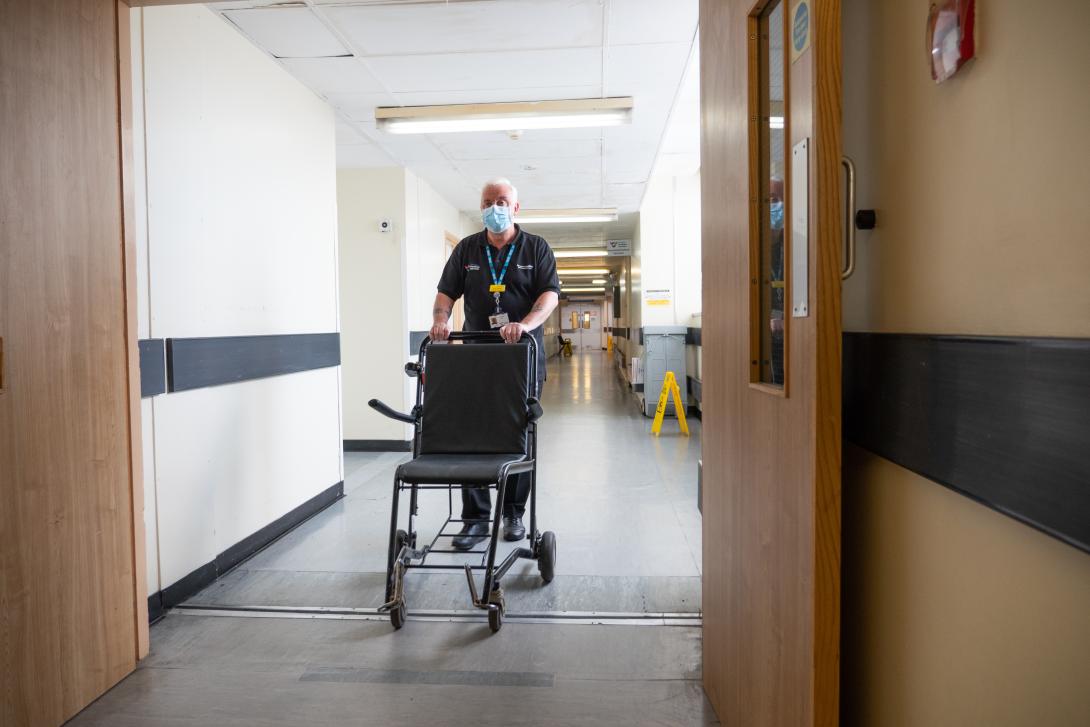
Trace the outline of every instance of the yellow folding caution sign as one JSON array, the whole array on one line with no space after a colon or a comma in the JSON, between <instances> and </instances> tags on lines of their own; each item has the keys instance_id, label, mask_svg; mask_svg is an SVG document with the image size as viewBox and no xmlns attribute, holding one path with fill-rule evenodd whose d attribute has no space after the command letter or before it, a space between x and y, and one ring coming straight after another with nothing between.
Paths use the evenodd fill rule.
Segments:
<instances>
[{"instance_id":1,"label":"yellow folding caution sign","mask_svg":"<svg viewBox=\"0 0 1090 727\"><path fill-rule=\"evenodd\" d=\"M667 371L664 380L651 432L659 437L669 396L672 394L676 413L681 432L685 435L690 435L686 420L679 387L673 372Z\"/></svg>"}]
</instances>

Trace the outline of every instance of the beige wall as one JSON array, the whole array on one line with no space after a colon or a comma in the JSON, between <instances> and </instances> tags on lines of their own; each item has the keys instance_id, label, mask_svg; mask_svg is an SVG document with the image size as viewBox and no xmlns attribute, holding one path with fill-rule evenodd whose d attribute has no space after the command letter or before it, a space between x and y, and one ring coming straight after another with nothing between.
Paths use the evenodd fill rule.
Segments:
<instances>
[{"instance_id":1,"label":"beige wall","mask_svg":"<svg viewBox=\"0 0 1090 727\"><path fill-rule=\"evenodd\" d=\"M406 410L405 376L401 368L408 359L407 304L404 265L405 229L405 169L398 167L374 169L339 169L337 179L342 375L342 414L344 439L408 440L408 426L379 415L367 406L368 399L377 398L396 409ZM387 217L395 224L390 232L379 232L379 221Z\"/></svg>"},{"instance_id":2,"label":"beige wall","mask_svg":"<svg viewBox=\"0 0 1090 727\"><path fill-rule=\"evenodd\" d=\"M943 86L930 81L922 36L929 0L844 0L844 148L858 162L860 204L878 209L879 229L859 235L860 271L843 289L846 330L1090 337L1090 206L1086 199L1090 184L1090 41L1090 4L1082 0L994 0L978 2L978 58Z\"/></svg>"},{"instance_id":3,"label":"beige wall","mask_svg":"<svg viewBox=\"0 0 1090 727\"><path fill-rule=\"evenodd\" d=\"M411 171L400 167L338 169L338 195L344 439L411 439L411 429L368 408L367 401L377 397L397 410L408 411L415 402L416 381L405 376L402 367L410 359L409 332L430 329L436 286L447 259L446 232L457 236L464 223L457 209ZM393 223L391 231L380 232L378 223L386 217Z\"/></svg>"},{"instance_id":4,"label":"beige wall","mask_svg":"<svg viewBox=\"0 0 1090 727\"><path fill-rule=\"evenodd\" d=\"M931 82L921 41L929 0L844 0L844 147L858 163L860 206L878 209L879 229L859 236L859 272L844 285L844 330L1048 336L1090 336L1090 207L1083 198L1090 187L1090 93L1086 93L1090 66L1090 3L1074 0L1033 3L1005 0L978 3L978 59L942 87ZM860 449L847 446L844 461L844 673L842 699L845 724L890 727L1086 725L1090 713L1090 556Z\"/></svg>"}]
</instances>

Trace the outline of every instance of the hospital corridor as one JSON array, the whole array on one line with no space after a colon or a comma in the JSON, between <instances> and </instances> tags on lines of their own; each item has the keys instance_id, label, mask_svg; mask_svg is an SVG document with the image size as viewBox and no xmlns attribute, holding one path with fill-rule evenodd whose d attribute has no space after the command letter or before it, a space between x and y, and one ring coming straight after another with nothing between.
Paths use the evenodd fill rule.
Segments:
<instances>
[{"instance_id":1,"label":"hospital corridor","mask_svg":"<svg viewBox=\"0 0 1090 727\"><path fill-rule=\"evenodd\" d=\"M1090 2L1073 0L0 0L0 727L690 727L1087 727L1090 723L1090 406L1090 93Z\"/></svg>"},{"instance_id":2,"label":"hospital corridor","mask_svg":"<svg viewBox=\"0 0 1090 727\"><path fill-rule=\"evenodd\" d=\"M502 631L493 636L468 605L463 574L412 574L406 582L409 622L395 633L386 615L374 613L384 597L386 523L372 514L388 511L392 472L406 454L347 453L345 497L175 609L153 628L157 645L134 675L71 722L75 725L225 724L318 725L603 723L694 725L718 723L700 688L700 528L695 476L699 438L663 437L649 442L650 421L642 417L602 351L581 354L554 364L542 395L542 522L559 532L558 576L545 586L532 563L521 565L504 579L509 611ZM445 492L421 499L421 535L433 533L447 511ZM277 695L255 701L257 692Z\"/></svg>"}]
</instances>

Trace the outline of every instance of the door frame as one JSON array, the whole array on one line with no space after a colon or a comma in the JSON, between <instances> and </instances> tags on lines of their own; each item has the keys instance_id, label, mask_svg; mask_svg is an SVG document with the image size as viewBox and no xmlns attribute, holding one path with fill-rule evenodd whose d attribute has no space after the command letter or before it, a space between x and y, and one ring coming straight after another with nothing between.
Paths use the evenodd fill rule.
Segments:
<instances>
[{"instance_id":1,"label":"door frame","mask_svg":"<svg viewBox=\"0 0 1090 727\"><path fill-rule=\"evenodd\" d=\"M131 521L134 573L133 596L135 604L137 660L145 658L150 650L150 627L148 615L148 598L146 536L144 517L143 440L139 347L137 261L135 233L135 159L133 133L131 10L128 3L117 0L118 96L118 119L122 196L122 250L128 370L129 428L129 454L131 477Z\"/></svg>"}]
</instances>

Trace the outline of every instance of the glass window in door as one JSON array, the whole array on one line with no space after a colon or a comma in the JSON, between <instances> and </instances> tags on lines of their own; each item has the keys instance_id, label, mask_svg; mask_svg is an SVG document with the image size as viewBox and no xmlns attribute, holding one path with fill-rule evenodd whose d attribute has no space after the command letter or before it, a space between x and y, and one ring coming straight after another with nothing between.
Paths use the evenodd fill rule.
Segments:
<instances>
[{"instance_id":1,"label":"glass window in door","mask_svg":"<svg viewBox=\"0 0 1090 727\"><path fill-rule=\"evenodd\" d=\"M756 68L750 68L750 83L757 87L750 99L758 104L752 116L754 126L751 144L756 143L756 163L751 171L752 198L754 217L751 232L751 308L756 315L752 321L751 344L753 350L751 381L782 390L785 385L786 355L786 261L785 232L786 128L787 124L783 0L770 0L751 19L751 28L755 26Z\"/></svg>"}]
</instances>

